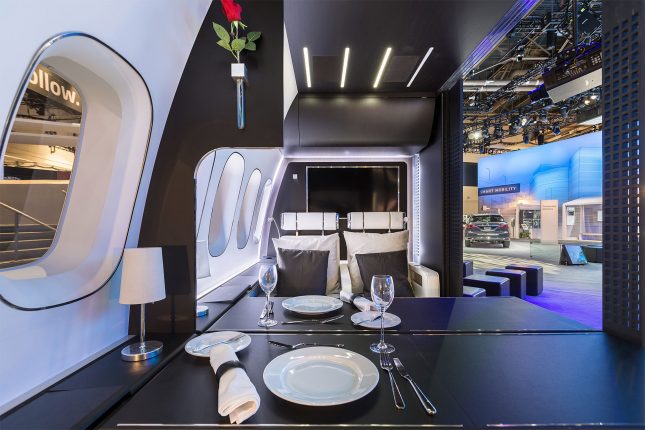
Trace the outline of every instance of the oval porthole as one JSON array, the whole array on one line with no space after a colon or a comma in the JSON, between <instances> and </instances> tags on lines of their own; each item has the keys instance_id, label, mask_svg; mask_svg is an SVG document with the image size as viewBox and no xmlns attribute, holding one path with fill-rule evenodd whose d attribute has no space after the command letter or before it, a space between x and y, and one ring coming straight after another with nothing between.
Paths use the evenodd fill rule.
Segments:
<instances>
[{"instance_id":1,"label":"oval porthole","mask_svg":"<svg viewBox=\"0 0 645 430\"><path fill-rule=\"evenodd\" d=\"M238 153L232 153L226 162L222 171L215 195L211 217L208 239L209 251L212 257L216 257L224 253L228 244L233 225L237 203L239 196L243 178L245 165L243 157Z\"/></svg>"},{"instance_id":2,"label":"oval porthole","mask_svg":"<svg viewBox=\"0 0 645 430\"><path fill-rule=\"evenodd\" d=\"M246 247L250 234L252 225L252 220L255 212L256 204L260 186L261 178L261 173L259 169L255 169L250 175L246 189L244 193L237 225L237 245L238 249L242 249Z\"/></svg>"}]
</instances>

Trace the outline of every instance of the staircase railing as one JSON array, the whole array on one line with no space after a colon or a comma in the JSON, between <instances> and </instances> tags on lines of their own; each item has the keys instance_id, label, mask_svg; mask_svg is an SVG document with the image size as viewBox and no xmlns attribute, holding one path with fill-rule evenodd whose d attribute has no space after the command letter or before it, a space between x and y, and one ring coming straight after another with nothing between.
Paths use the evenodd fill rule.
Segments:
<instances>
[{"instance_id":1,"label":"staircase railing","mask_svg":"<svg viewBox=\"0 0 645 430\"><path fill-rule=\"evenodd\" d=\"M32 221L37 224L55 232L57 229L32 216L24 212L5 203L0 202L0 206L14 213L14 231L15 231L13 243L14 245L14 258L18 258L17 256L20 250L19 242L20 230L19 232L20 224L20 216L24 217Z\"/></svg>"}]
</instances>

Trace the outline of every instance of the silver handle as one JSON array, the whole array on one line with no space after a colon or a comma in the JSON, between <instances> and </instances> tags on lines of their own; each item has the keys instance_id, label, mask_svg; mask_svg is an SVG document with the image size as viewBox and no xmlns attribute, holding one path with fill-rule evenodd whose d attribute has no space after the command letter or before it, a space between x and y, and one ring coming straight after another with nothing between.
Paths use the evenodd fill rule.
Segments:
<instances>
[{"instance_id":1,"label":"silver handle","mask_svg":"<svg viewBox=\"0 0 645 430\"><path fill-rule=\"evenodd\" d=\"M395 405L397 409L405 409L405 403L400 392L391 370L388 370L388 373L390 380Z\"/></svg>"},{"instance_id":2,"label":"silver handle","mask_svg":"<svg viewBox=\"0 0 645 430\"><path fill-rule=\"evenodd\" d=\"M438 412L432 403L415 382L410 378L406 378L409 382L427 414L433 416Z\"/></svg>"}]
</instances>

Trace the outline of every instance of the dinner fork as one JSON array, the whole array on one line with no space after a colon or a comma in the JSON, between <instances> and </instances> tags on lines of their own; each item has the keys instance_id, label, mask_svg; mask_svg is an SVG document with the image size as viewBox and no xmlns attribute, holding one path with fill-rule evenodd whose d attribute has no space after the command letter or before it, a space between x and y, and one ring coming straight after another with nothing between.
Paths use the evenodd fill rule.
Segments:
<instances>
[{"instance_id":1,"label":"dinner fork","mask_svg":"<svg viewBox=\"0 0 645 430\"><path fill-rule=\"evenodd\" d=\"M199 346L198 348L193 349L193 352L198 352L202 351L207 348L217 345L221 344L225 344L232 343L243 338L246 335L241 333L242 334L237 335L232 338L220 340L214 342Z\"/></svg>"},{"instance_id":2,"label":"dinner fork","mask_svg":"<svg viewBox=\"0 0 645 430\"><path fill-rule=\"evenodd\" d=\"M389 353L385 352L380 352L380 367L384 370L388 372L395 404L396 408L401 410L405 408L405 403L400 392L397 384L394 378L392 371L394 366L393 365Z\"/></svg>"}]
</instances>

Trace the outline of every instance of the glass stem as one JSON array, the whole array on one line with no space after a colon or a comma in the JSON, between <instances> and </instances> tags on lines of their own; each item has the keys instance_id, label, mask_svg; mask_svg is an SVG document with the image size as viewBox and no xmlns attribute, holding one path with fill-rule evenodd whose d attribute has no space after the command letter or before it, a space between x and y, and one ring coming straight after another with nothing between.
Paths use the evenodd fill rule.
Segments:
<instances>
[{"instance_id":1,"label":"glass stem","mask_svg":"<svg viewBox=\"0 0 645 430\"><path fill-rule=\"evenodd\" d=\"M268 320L269 318L270 300L270 293L269 291L266 295L266 311L265 315L264 320Z\"/></svg>"},{"instance_id":2,"label":"glass stem","mask_svg":"<svg viewBox=\"0 0 645 430\"><path fill-rule=\"evenodd\" d=\"M380 317L381 323L381 336L380 345L382 348L385 344L384 337L384 310L381 310L381 319Z\"/></svg>"}]
</instances>

